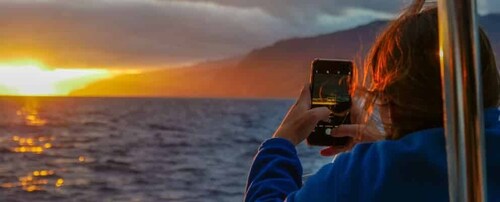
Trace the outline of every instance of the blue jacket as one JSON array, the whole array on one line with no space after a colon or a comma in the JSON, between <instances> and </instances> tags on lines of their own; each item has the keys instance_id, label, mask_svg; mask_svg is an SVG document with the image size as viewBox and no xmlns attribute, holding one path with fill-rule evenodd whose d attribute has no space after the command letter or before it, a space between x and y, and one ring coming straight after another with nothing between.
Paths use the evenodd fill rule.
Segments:
<instances>
[{"instance_id":1,"label":"blue jacket","mask_svg":"<svg viewBox=\"0 0 500 202\"><path fill-rule=\"evenodd\" d=\"M245 196L245 201L282 201L286 198L288 202L301 201L315 201L319 202L324 201L332 202L337 201L449 201L448 192L447 168L444 133L443 128L437 128L419 131L408 135L398 141L382 141L374 143L358 144L351 152L340 154L333 163L325 165L302 185L302 167L294 146L288 140L276 138L265 141L258 150L248 177ZM489 201L500 201L500 109L487 109L485 114L488 196Z\"/></svg>"}]
</instances>

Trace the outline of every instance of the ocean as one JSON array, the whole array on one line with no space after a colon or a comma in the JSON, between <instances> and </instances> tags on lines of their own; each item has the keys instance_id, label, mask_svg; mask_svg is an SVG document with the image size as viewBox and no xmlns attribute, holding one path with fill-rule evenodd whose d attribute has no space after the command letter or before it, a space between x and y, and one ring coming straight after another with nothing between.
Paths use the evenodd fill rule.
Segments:
<instances>
[{"instance_id":1,"label":"ocean","mask_svg":"<svg viewBox=\"0 0 500 202\"><path fill-rule=\"evenodd\" d=\"M6 97L0 99L0 201L89 201L93 202L106 201L165 201L182 202L201 201L205 202L242 201L247 174L256 151L261 142L271 136L294 101L290 100L246 100L200 99L98 98L40 98ZM314 172L332 159L319 156L318 149L300 145L298 149L303 165L305 174Z\"/></svg>"}]
</instances>

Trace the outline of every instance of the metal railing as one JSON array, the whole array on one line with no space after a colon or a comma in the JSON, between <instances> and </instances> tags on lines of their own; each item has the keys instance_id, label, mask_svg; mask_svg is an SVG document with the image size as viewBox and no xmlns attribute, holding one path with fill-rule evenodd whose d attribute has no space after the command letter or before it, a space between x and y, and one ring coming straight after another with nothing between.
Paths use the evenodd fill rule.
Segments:
<instances>
[{"instance_id":1,"label":"metal railing","mask_svg":"<svg viewBox=\"0 0 500 202\"><path fill-rule=\"evenodd\" d=\"M477 22L476 0L438 0L440 43L441 69L444 105L444 118L448 167L449 191L450 201L486 201L486 173L484 149L484 128L481 72L480 59L479 32Z\"/></svg>"}]
</instances>

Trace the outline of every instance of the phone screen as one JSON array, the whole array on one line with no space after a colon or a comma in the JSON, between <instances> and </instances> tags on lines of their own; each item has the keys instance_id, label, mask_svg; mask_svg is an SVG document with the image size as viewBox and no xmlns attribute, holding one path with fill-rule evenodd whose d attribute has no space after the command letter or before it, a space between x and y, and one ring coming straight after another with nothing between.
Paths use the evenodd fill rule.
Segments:
<instances>
[{"instance_id":1,"label":"phone screen","mask_svg":"<svg viewBox=\"0 0 500 202\"><path fill-rule=\"evenodd\" d=\"M313 89L312 96L312 107L325 106L336 112L341 109L336 106L342 103L349 103L350 101L349 87L350 77L350 71L348 74L344 74L340 71L331 72L330 70L325 70L321 73L320 70L315 70Z\"/></svg>"},{"instance_id":2,"label":"phone screen","mask_svg":"<svg viewBox=\"0 0 500 202\"><path fill-rule=\"evenodd\" d=\"M330 134L332 129L342 124L350 124L350 115L349 113L351 105L350 88L352 68L352 62L348 61L334 60L324 60L318 59L313 62L311 77L311 107L328 107L332 112L329 122L320 121L312 133L308 138L308 142L312 145L328 146L337 145L344 145L348 144L349 140L348 138L333 138Z\"/></svg>"},{"instance_id":3,"label":"phone screen","mask_svg":"<svg viewBox=\"0 0 500 202\"><path fill-rule=\"evenodd\" d=\"M311 101L312 107L328 107L332 112L330 123L332 125L330 126L324 122L324 127L334 127L348 122L348 115L351 104L351 99L349 91L351 79L351 66L341 66L335 62L331 62L331 66L314 68L312 83L312 96Z\"/></svg>"}]
</instances>

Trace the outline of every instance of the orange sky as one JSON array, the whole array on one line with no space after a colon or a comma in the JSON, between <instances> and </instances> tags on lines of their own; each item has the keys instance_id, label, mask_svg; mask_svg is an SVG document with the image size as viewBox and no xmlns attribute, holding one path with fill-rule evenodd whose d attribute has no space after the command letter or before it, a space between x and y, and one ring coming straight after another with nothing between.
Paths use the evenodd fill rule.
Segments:
<instances>
[{"instance_id":1,"label":"orange sky","mask_svg":"<svg viewBox=\"0 0 500 202\"><path fill-rule=\"evenodd\" d=\"M58 68L48 68L43 64L36 61L32 61L24 60L25 61L7 62L0 63L0 95L14 95L37 96L63 96L68 94L75 90L83 88L89 84L104 79L112 78L112 77L117 74L107 69Z\"/></svg>"}]
</instances>

